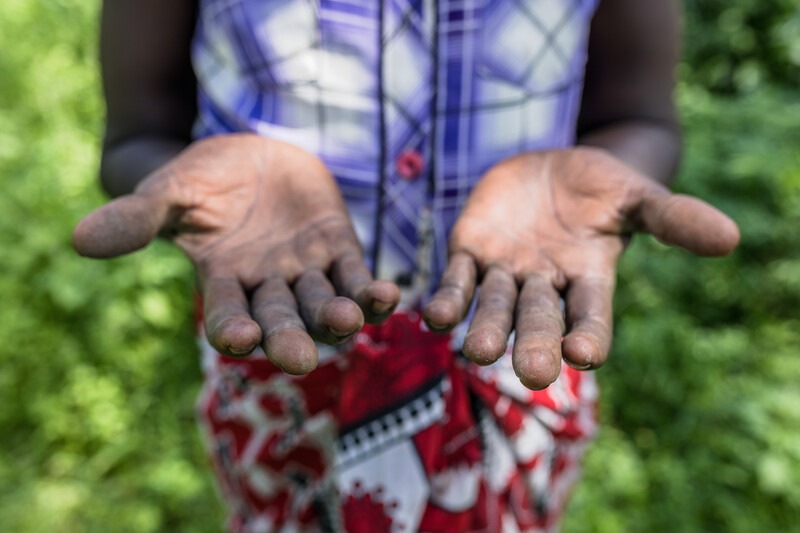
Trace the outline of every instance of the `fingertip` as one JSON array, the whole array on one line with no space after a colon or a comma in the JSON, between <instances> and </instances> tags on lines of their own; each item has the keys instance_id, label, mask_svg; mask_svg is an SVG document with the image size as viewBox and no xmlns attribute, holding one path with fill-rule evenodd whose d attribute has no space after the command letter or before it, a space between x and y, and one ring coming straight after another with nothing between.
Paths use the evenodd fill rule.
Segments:
<instances>
[{"instance_id":1,"label":"fingertip","mask_svg":"<svg viewBox=\"0 0 800 533\"><path fill-rule=\"evenodd\" d=\"M603 349L598 341L585 334L571 334L566 336L562 344L562 350L564 361L573 368L580 370L586 370L600 367L604 363L607 356L607 350Z\"/></svg>"},{"instance_id":2,"label":"fingertip","mask_svg":"<svg viewBox=\"0 0 800 533\"><path fill-rule=\"evenodd\" d=\"M372 324L378 324L383 322L389 317L400 302L400 290L394 283L383 280L375 280L366 288L366 299L367 303L365 311L365 320Z\"/></svg>"},{"instance_id":3,"label":"fingertip","mask_svg":"<svg viewBox=\"0 0 800 533\"><path fill-rule=\"evenodd\" d=\"M515 347L512 360L515 373L525 387L532 390L541 390L546 388L558 378L561 366L561 354L555 350L544 347L539 347L531 349L520 349Z\"/></svg>"},{"instance_id":4,"label":"fingertip","mask_svg":"<svg viewBox=\"0 0 800 533\"><path fill-rule=\"evenodd\" d=\"M723 257L732 253L740 242L741 236L738 225L731 219L723 214L723 220L721 220L717 238L716 248L712 249L710 255L718 257Z\"/></svg>"},{"instance_id":5,"label":"fingertip","mask_svg":"<svg viewBox=\"0 0 800 533\"><path fill-rule=\"evenodd\" d=\"M360 308L356 303L349 299L344 297L335 297L324 303L320 308L318 319L321 327L326 329L336 337L341 338L348 337L363 327L365 321L364 316Z\"/></svg>"},{"instance_id":6,"label":"fingertip","mask_svg":"<svg viewBox=\"0 0 800 533\"><path fill-rule=\"evenodd\" d=\"M316 368L318 361L318 352L316 346L310 337L303 331L291 328L286 328L276 331L265 339L263 345L265 353L271 362L288 374L295 375L303 375L307 374Z\"/></svg>"},{"instance_id":7,"label":"fingertip","mask_svg":"<svg viewBox=\"0 0 800 533\"><path fill-rule=\"evenodd\" d=\"M73 247L80 256L91 258L93 257L92 253L91 241L89 237L91 234L91 228L92 224L88 220L91 215L89 215L78 222L72 233L72 243Z\"/></svg>"},{"instance_id":8,"label":"fingertip","mask_svg":"<svg viewBox=\"0 0 800 533\"><path fill-rule=\"evenodd\" d=\"M490 328L482 328L477 330L469 331L465 338L462 350L466 357L477 364L484 366L495 362L506 352L508 341L507 337L503 332L498 329Z\"/></svg>"},{"instance_id":9,"label":"fingertip","mask_svg":"<svg viewBox=\"0 0 800 533\"><path fill-rule=\"evenodd\" d=\"M367 291L374 304L379 304L384 306L382 312L384 312L390 307L395 306L399 303L400 297L400 290L396 284L385 280L375 280L368 286Z\"/></svg>"},{"instance_id":10,"label":"fingertip","mask_svg":"<svg viewBox=\"0 0 800 533\"><path fill-rule=\"evenodd\" d=\"M260 327L254 321L240 317L232 317L210 328L208 334L209 342L221 353L235 357L240 357L250 354L261 343L262 333Z\"/></svg>"},{"instance_id":11,"label":"fingertip","mask_svg":"<svg viewBox=\"0 0 800 533\"><path fill-rule=\"evenodd\" d=\"M682 236L682 242L675 243L696 254L708 257L724 257L733 252L740 242L740 232L737 224L729 217L709 204L696 199L691 199L703 205L704 210L701 216L696 214L695 218L699 223L701 229L686 236Z\"/></svg>"},{"instance_id":12,"label":"fingertip","mask_svg":"<svg viewBox=\"0 0 800 533\"><path fill-rule=\"evenodd\" d=\"M453 303L445 300L440 300L434 299L425 306L423 310L423 318L430 329L440 332L445 332L450 330L455 326L459 319L456 307Z\"/></svg>"},{"instance_id":13,"label":"fingertip","mask_svg":"<svg viewBox=\"0 0 800 533\"><path fill-rule=\"evenodd\" d=\"M104 215L102 207L83 218L75 227L72 234L72 244L77 253L84 257L94 259L109 259L125 253L120 247L113 234L116 225L113 220L109 221L109 217ZM143 243L139 248L147 244Z\"/></svg>"}]
</instances>

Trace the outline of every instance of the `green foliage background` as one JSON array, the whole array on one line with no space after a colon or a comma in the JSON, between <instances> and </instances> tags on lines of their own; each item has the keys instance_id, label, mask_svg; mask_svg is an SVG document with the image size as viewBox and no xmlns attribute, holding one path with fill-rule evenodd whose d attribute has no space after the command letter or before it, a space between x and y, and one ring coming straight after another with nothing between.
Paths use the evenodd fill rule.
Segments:
<instances>
[{"instance_id":1,"label":"green foliage background","mask_svg":"<svg viewBox=\"0 0 800 533\"><path fill-rule=\"evenodd\" d=\"M800 106L796 89L800 83L800 10L794 0L687 0L687 42L679 98L685 125L686 157L677 188L718 204L740 223L744 241L733 257L706 261L638 237L621 265L614 355L599 375L602 387L602 432L587 457L585 478L577 490L564 528L566 532L665 531L787 531L800 525L800 242ZM175 531L219 531L222 516L195 427L193 405L200 379L191 321L192 273L184 258L163 244L121 260L97 263L78 258L68 245L72 225L103 200L95 179L103 111L96 62L97 0L5 0L0 22L0 308L0 531L42 532Z\"/></svg>"}]
</instances>

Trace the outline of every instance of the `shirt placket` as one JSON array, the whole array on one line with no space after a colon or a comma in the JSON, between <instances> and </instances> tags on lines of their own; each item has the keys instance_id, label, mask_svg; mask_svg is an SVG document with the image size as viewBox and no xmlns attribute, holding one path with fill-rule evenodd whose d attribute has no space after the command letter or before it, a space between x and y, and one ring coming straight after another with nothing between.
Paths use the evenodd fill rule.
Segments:
<instances>
[{"instance_id":1,"label":"shirt placket","mask_svg":"<svg viewBox=\"0 0 800 533\"><path fill-rule=\"evenodd\" d=\"M380 140L383 150L380 165L380 195L376 231L375 263L378 276L396 281L406 287L419 284L419 278L427 273L426 245L427 224L431 193L433 162L432 130L434 122L436 75L436 2L432 0L413 0L406 2L395 0L383 0L381 17L380 103L381 122Z\"/></svg>"}]
</instances>

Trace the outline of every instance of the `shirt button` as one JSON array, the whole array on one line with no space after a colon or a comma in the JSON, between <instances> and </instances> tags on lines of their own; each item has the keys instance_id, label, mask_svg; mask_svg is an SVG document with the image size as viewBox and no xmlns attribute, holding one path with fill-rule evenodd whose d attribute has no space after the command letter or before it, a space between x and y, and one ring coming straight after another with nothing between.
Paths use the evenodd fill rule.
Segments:
<instances>
[{"instance_id":1,"label":"shirt button","mask_svg":"<svg viewBox=\"0 0 800 533\"><path fill-rule=\"evenodd\" d=\"M424 161L423 157L419 152L412 150L408 150L401 153L396 160L396 171L401 177L407 180L414 180L420 176L424 168Z\"/></svg>"}]
</instances>

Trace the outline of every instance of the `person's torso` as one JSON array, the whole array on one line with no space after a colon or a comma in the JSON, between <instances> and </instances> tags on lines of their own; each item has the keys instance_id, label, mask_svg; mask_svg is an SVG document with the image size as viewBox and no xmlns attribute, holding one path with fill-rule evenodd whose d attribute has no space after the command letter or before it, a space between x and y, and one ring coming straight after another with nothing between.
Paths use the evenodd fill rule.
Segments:
<instances>
[{"instance_id":1,"label":"person's torso","mask_svg":"<svg viewBox=\"0 0 800 533\"><path fill-rule=\"evenodd\" d=\"M562 148L573 144L582 87L589 25L597 0L202 0L193 56L199 87L199 115L194 134L198 137L237 131L251 131L298 145L321 158L338 180L366 254L380 277L394 280L408 278L417 270L432 268L434 279L446 263L446 238L472 187L488 168L503 159L523 152Z\"/></svg>"}]
</instances>

